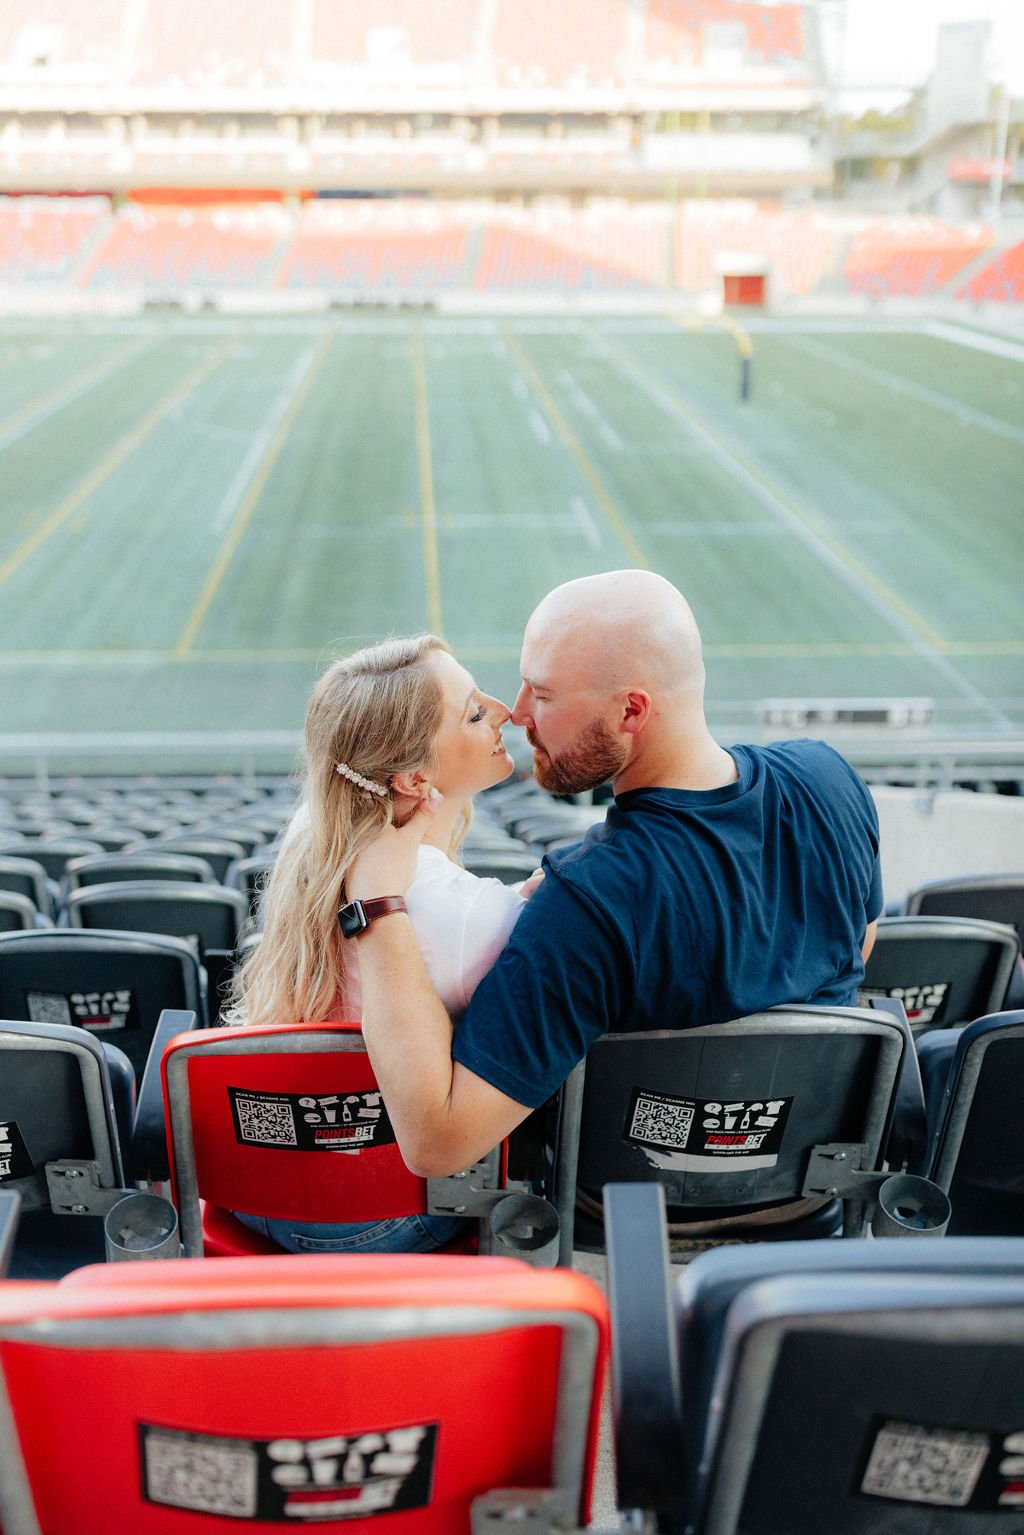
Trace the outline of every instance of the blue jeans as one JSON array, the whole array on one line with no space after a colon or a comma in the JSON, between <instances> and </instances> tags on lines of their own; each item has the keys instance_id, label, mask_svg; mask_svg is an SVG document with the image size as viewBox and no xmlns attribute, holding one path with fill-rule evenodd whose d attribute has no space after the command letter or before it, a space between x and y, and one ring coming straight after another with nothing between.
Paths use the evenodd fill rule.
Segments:
<instances>
[{"instance_id":1,"label":"blue jeans","mask_svg":"<svg viewBox=\"0 0 1024 1535\"><path fill-rule=\"evenodd\" d=\"M467 1227L465 1218L425 1214L360 1223L324 1222L305 1222L234 1212L237 1219L248 1228L269 1238L287 1251L295 1253L426 1253L433 1252L461 1236Z\"/></svg>"}]
</instances>

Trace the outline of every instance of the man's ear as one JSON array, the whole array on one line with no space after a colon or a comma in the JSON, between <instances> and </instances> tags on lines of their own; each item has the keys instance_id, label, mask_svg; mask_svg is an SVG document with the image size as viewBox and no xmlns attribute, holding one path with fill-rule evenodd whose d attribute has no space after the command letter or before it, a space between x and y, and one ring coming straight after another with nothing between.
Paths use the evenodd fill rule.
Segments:
<instances>
[{"instance_id":1,"label":"man's ear","mask_svg":"<svg viewBox=\"0 0 1024 1535\"><path fill-rule=\"evenodd\" d=\"M622 711L619 728L626 734L638 734L644 727L652 714L652 701L650 695L639 689L630 689L622 696Z\"/></svg>"},{"instance_id":2,"label":"man's ear","mask_svg":"<svg viewBox=\"0 0 1024 1535\"><path fill-rule=\"evenodd\" d=\"M390 781L394 792L402 797L420 800L427 798L430 792L431 785L423 773L417 772L401 772L393 774Z\"/></svg>"}]
</instances>

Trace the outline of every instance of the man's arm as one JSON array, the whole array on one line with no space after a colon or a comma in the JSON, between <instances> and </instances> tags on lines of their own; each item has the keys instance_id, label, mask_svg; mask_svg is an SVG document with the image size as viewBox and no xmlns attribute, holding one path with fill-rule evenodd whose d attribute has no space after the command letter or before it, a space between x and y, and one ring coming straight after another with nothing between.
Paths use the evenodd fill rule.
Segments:
<instances>
[{"instance_id":1,"label":"man's arm","mask_svg":"<svg viewBox=\"0 0 1024 1535\"><path fill-rule=\"evenodd\" d=\"M452 1023L428 976L409 917L399 913L374 920L357 939L363 1018L363 1037L405 1162L418 1176L446 1176L467 1166L492 1149L532 1111L451 1059ZM429 811L419 810L402 829L387 829L356 860L346 882L348 900L403 894L411 882L420 841L429 822Z\"/></svg>"},{"instance_id":2,"label":"man's arm","mask_svg":"<svg viewBox=\"0 0 1024 1535\"><path fill-rule=\"evenodd\" d=\"M878 918L867 925L861 951L863 961L866 964L872 952L877 936Z\"/></svg>"}]
</instances>

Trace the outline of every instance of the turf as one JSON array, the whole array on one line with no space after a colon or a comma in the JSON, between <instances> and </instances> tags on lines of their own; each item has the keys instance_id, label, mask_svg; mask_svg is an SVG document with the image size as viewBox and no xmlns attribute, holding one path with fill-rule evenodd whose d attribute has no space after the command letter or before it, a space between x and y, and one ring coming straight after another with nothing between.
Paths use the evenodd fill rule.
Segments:
<instances>
[{"instance_id":1,"label":"turf","mask_svg":"<svg viewBox=\"0 0 1024 1535\"><path fill-rule=\"evenodd\" d=\"M740 402L736 345L719 329L690 333L667 318L488 319L348 314L313 321L151 317L118 323L8 322L0 337L0 732L296 730L316 670L333 655L388 633L438 627L490 691L515 692L519 636L530 607L549 586L572 576L636 563L661 571L688 592L706 639L712 717L737 735L763 697L934 698L939 731L984 736L1019 734L1024 721L1021 524L1024 511L1024 345L994 346L966 327L762 322L754 327L754 398Z\"/></svg>"}]
</instances>

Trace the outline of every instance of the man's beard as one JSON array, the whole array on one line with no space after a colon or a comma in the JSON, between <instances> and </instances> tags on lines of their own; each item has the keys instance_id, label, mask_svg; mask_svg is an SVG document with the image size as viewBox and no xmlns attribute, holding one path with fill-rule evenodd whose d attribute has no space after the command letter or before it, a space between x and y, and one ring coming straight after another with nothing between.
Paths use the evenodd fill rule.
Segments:
<instances>
[{"instance_id":1,"label":"man's beard","mask_svg":"<svg viewBox=\"0 0 1024 1535\"><path fill-rule=\"evenodd\" d=\"M625 765L629 753L601 720L595 720L583 728L572 745L556 757L534 754L533 774L542 788L554 794L565 795L586 792L616 776ZM536 742L527 734L531 744L536 748Z\"/></svg>"}]
</instances>

